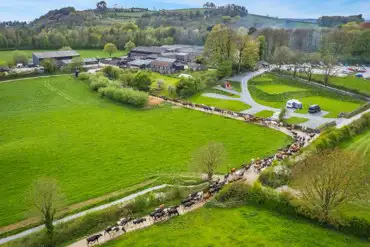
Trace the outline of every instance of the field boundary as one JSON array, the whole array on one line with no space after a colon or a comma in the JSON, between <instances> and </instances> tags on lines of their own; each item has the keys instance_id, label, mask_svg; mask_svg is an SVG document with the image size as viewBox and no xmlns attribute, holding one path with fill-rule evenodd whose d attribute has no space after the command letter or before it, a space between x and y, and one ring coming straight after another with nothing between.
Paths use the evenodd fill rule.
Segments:
<instances>
[{"instance_id":1,"label":"field boundary","mask_svg":"<svg viewBox=\"0 0 370 247\"><path fill-rule=\"evenodd\" d=\"M355 97L355 98L369 102L370 102L370 98L360 94L348 91L331 86L327 86L320 83L306 80L299 77L294 77L287 75L275 72L270 72L273 74L279 77L287 79L295 80L302 83L319 88L323 88L330 91L341 94L345 96Z\"/></svg>"}]
</instances>

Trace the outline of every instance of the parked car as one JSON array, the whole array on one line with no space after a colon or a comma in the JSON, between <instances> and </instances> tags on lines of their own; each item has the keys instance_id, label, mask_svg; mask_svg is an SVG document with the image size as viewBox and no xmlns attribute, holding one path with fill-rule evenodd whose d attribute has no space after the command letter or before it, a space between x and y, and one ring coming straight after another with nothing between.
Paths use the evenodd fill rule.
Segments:
<instances>
[{"instance_id":1,"label":"parked car","mask_svg":"<svg viewBox=\"0 0 370 247\"><path fill-rule=\"evenodd\" d=\"M24 67L22 63L18 63L16 66L16 68L23 68Z\"/></svg>"},{"instance_id":2,"label":"parked car","mask_svg":"<svg viewBox=\"0 0 370 247\"><path fill-rule=\"evenodd\" d=\"M313 114L314 113L322 112L321 111L321 109L319 105L311 105L308 110L308 112Z\"/></svg>"},{"instance_id":3,"label":"parked car","mask_svg":"<svg viewBox=\"0 0 370 247\"><path fill-rule=\"evenodd\" d=\"M299 101L295 99L291 99L293 100L288 100L286 104L286 107L289 108L298 109L302 109L302 103Z\"/></svg>"},{"instance_id":4,"label":"parked car","mask_svg":"<svg viewBox=\"0 0 370 247\"><path fill-rule=\"evenodd\" d=\"M358 78L363 78L363 74L356 74L355 76Z\"/></svg>"}]
</instances>

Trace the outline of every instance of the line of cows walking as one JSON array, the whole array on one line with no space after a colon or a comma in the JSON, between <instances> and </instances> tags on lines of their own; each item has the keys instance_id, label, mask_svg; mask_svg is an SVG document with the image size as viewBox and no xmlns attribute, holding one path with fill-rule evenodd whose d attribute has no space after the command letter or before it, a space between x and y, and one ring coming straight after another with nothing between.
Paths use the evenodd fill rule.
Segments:
<instances>
[{"instance_id":1,"label":"line of cows walking","mask_svg":"<svg viewBox=\"0 0 370 247\"><path fill-rule=\"evenodd\" d=\"M149 214L149 217L143 217L135 219L131 217L122 218L114 225L110 226L105 229L103 233L96 234L87 238L87 247L95 243L99 243L99 239L104 235L108 234L110 237L114 237L118 232L126 233L129 229L134 230L143 226L147 221L151 221L154 223L165 220L171 217L180 215L180 209L184 212L192 208L195 204L202 203L206 202L208 200L224 186L227 180L222 181L219 180L215 181L202 191L192 193L186 198L181 201L181 205L171 206L166 208L162 205Z\"/></svg>"},{"instance_id":2,"label":"line of cows walking","mask_svg":"<svg viewBox=\"0 0 370 247\"><path fill-rule=\"evenodd\" d=\"M175 99L164 96L155 96L172 103L179 104L185 107L190 108L195 108L203 110L207 112L215 112L229 117L236 118L243 118L247 122L255 123L267 126L272 125L279 126L278 122L264 118L257 117L251 114L231 111L205 105L185 101L175 98ZM312 129L307 127L303 127L298 125L292 125L284 123L279 123L288 129L292 130L292 129L304 132L310 134L317 134L321 132L316 129Z\"/></svg>"},{"instance_id":3,"label":"line of cows walking","mask_svg":"<svg viewBox=\"0 0 370 247\"><path fill-rule=\"evenodd\" d=\"M268 167L276 160L280 161L296 153L316 135L317 131L307 128L301 130L307 134L305 136L301 136L290 127L288 127L294 138L294 143L287 145L287 147L278 150L278 151L275 155L262 159L254 159L248 164L243 164L240 170L233 168L230 173L225 175L223 181L217 180L210 184L207 188L202 191L189 194L189 196L181 201L181 205L172 206L166 208L162 205L150 213L148 217L136 218L129 217L120 219L115 225L106 228L103 233L96 234L87 238L87 245L89 246L95 243L99 243L99 240L102 236L107 234L111 237L115 236L118 232L125 233L129 230L127 229L134 230L144 226L147 221L154 223L167 219L171 217L180 215L180 209L184 212L192 208L195 204L204 203L208 200L224 186L225 184L234 182L243 179L244 174L251 166L256 173L260 173L263 169ZM199 104L195 104L175 99L170 99L166 97L162 97L163 99L183 105L187 107L200 108L209 111L214 111L234 117L242 117L247 121L266 125L270 124L269 120L259 118L249 114L237 113Z\"/></svg>"}]
</instances>

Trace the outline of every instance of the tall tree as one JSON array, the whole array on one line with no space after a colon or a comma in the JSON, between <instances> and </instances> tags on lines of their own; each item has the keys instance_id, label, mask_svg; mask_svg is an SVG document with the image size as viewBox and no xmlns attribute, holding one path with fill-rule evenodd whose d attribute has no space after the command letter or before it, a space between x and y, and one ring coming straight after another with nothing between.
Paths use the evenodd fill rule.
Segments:
<instances>
[{"instance_id":1,"label":"tall tree","mask_svg":"<svg viewBox=\"0 0 370 247\"><path fill-rule=\"evenodd\" d=\"M313 73L313 65L317 64L321 61L321 57L319 53L305 53L303 57L303 61L305 62L305 66L303 68L306 75L309 81L311 81Z\"/></svg>"},{"instance_id":2,"label":"tall tree","mask_svg":"<svg viewBox=\"0 0 370 247\"><path fill-rule=\"evenodd\" d=\"M99 1L96 5L97 10L102 11L106 10L107 8L107 3L104 1Z\"/></svg>"},{"instance_id":3,"label":"tall tree","mask_svg":"<svg viewBox=\"0 0 370 247\"><path fill-rule=\"evenodd\" d=\"M248 68L254 67L258 59L258 44L249 37L247 33L247 30L242 31L238 30L238 32L235 37L235 63L237 66L237 72L239 73L242 67L250 67Z\"/></svg>"},{"instance_id":4,"label":"tall tree","mask_svg":"<svg viewBox=\"0 0 370 247\"><path fill-rule=\"evenodd\" d=\"M265 36L261 35L259 37L258 35L259 49L259 59L261 60L265 60L266 58L265 59L266 47L266 43Z\"/></svg>"},{"instance_id":5,"label":"tall tree","mask_svg":"<svg viewBox=\"0 0 370 247\"><path fill-rule=\"evenodd\" d=\"M41 215L43 223L45 224L47 237L46 239L45 246L51 247L55 246L53 238L54 236L54 230L53 221L57 210L61 207L62 203L62 195L60 190L55 179L49 179L43 178L45 179L40 179L36 181L33 187L32 195L33 199L33 205L37 212Z\"/></svg>"},{"instance_id":6,"label":"tall tree","mask_svg":"<svg viewBox=\"0 0 370 247\"><path fill-rule=\"evenodd\" d=\"M26 53L21 51L15 51L12 53L13 57L13 64L15 65L19 63L23 64L27 64L28 62L28 58Z\"/></svg>"},{"instance_id":7,"label":"tall tree","mask_svg":"<svg viewBox=\"0 0 370 247\"><path fill-rule=\"evenodd\" d=\"M366 197L369 193L369 185L366 176L364 162L357 154L337 149L338 150L326 150L316 154L309 156L297 165L293 171L293 175L300 178L300 189L301 198L312 207L316 209L320 212L323 219L327 219L332 211L340 206L352 201L355 201Z\"/></svg>"},{"instance_id":8,"label":"tall tree","mask_svg":"<svg viewBox=\"0 0 370 247\"><path fill-rule=\"evenodd\" d=\"M222 164L225 161L226 157L226 152L224 147L222 143L210 142L210 143L202 147L198 150L193 157L193 163L196 167L197 168L206 173L209 181L210 183L212 180L213 174L214 174L218 166Z\"/></svg>"},{"instance_id":9,"label":"tall tree","mask_svg":"<svg viewBox=\"0 0 370 247\"><path fill-rule=\"evenodd\" d=\"M112 54L118 51L117 46L116 48L115 44L111 43L107 43L106 45L105 43L104 49L103 51L108 53L111 58Z\"/></svg>"},{"instance_id":10,"label":"tall tree","mask_svg":"<svg viewBox=\"0 0 370 247\"><path fill-rule=\"evenodd\" d=\"M128 41L125 45L125 49L128 51L130 51L134 48L136 47L135 43L131 42L133 41Z\"/></svg>"},{"instance_id":11,"label":"tall tree","mask_svg":"<svg viewBox=\"0 0 370 247\"><path fill-rule=\"evenodd\" d=\"M280 46L282 47L279 47L274 51L272 59L274 63L276 63L279 67L280 70L282 65L287 63L290 61L292 53L290 49L289 48L285 46Z\"/></svg>"}]
</instances>

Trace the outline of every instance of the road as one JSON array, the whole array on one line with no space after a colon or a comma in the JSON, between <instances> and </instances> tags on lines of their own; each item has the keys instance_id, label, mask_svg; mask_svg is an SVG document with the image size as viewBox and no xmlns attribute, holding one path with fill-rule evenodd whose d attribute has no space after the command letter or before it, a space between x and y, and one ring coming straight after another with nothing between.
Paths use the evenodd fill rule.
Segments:
<instances>
[{"instance_id":1,"label":"road","mask_svg":"<svg viewBox=\"0 0 370 247\"><path fill-rule=\"evenodd\" d=\"M240 81L241 83L242 93L236 93L242 97L238 98L235 98L227 96L214 93L207 93L202 95L209 97L223 99L228 100L232 100L244 102L246 104L251 106L251 108L242 112L242 113L255 114L261 111L266 110L276 112L280 112L280 109L262 105L256 102L251 95L248 89L248 81L253 78L266 72L267 70L263 69L253 72L249 72L235 76L229 79L235 81ZM322 111L321 113L313 114L305 114L297 113L292 110L287 110L287 117L297 117L304 118L308 119L308 121L300 125L311 128L316 128L324 124L332 121L336 121L338 119L332 118L324 118L323 116L329 112ZM221 87L217 87L218 90L221 90L226 92L233 93L232 91L225 89Z\"/></svg>"},{"instance_id":2,"label":"road","mask_svg":"<svg viewBox=\"0 0 370 247\"><path fill-rule=\"evenodd\" d=\"M74 219L79 218L87 214L105 209L115 205L125 203L136 198L137 197L153 191L159 190L172 185L164 184L158 186L152 187L142 191L132 194L128 196L112 202L99 206L80 212L55 221L54 222L53 224L55 225L73 220ZM8 242L28 235L42 230L44 228L44 224L39 226L35 227L14 235L4 238L0 239L0 245Z\"/></svg>"}]
</instances>

